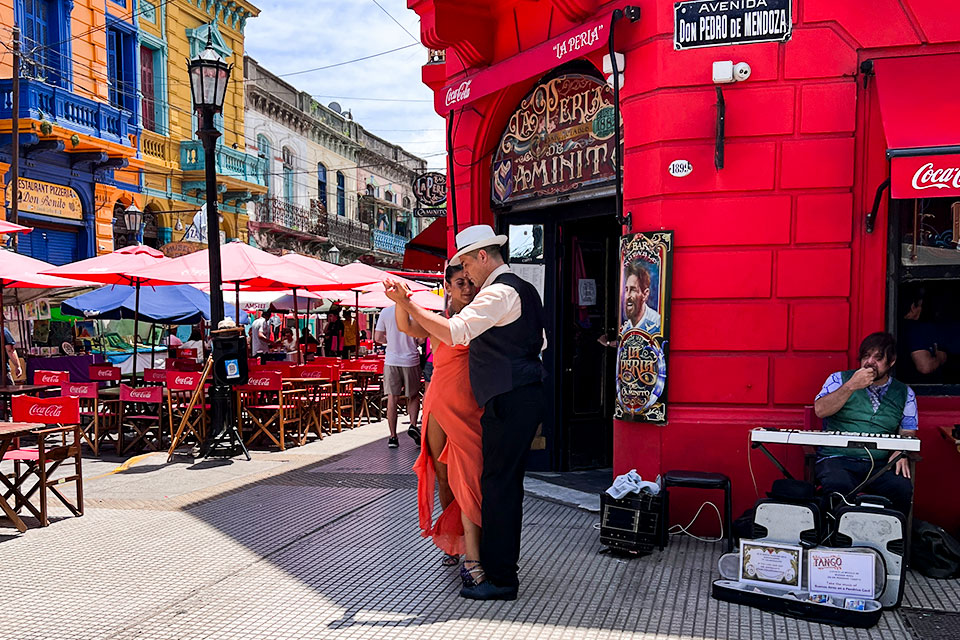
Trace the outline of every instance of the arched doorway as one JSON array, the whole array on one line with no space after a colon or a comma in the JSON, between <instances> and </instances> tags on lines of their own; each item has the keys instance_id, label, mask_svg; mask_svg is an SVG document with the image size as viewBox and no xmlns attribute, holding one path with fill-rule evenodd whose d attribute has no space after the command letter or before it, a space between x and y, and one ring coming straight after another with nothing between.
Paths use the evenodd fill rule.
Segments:
<instances>
[{"instance_id":1,"label":"arched doorway","mask_svg":"<svg viewBox=\"0 0 960 640\"><path fill-rule=\"evenodd\" d=\"M125 218L126 205L118 201L114 206L113 213L114 245L114 250L137 244L137 229L127 229ZM142 225L143 232L142 239L142 244L158 249L160 245L160 230L158 224L158 214L149 207L143 212Z\"/></svg>"}]
</instances>

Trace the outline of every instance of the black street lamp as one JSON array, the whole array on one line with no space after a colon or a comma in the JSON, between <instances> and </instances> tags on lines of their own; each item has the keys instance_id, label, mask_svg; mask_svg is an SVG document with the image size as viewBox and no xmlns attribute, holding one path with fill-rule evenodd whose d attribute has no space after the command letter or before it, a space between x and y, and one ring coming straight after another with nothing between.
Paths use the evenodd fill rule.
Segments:
<instances>
[{"instance_id":1,"label":"black street lamp","mask_svg":"<svg viewBox=\"0 0 960 640\"><path fill-rule=\"evenodd\" d=\"M212 47L212 34L208 34L208 41L205 49L188 63L193 104L198 115L199 127L196 133L203 143L206 186L206 208L211 314L211 329L213 338L214 382L209 395L211 408L211 426L210 435L202 448L202 457L207 457L217 446L218 441L225 435L229 435L231 443L237 442L249 460L249 456L233 422L231 406L231 388L218 372L219 360L225 360L223 338L227 338L226 332L219 331L224 315L218 205L217 201L216 144L220 134L215 125L215 114L221 113L232 66L227 64ZM246 360L246 353L234 353L233 367L237 368L241 359ZM237 345L244 344L239 339L240 331L229 331ZM237 310L237 323L239 326L239 310Z\"/></svg>"},{"instance_id":2,"label":"black street lamp","mask_svg":"<svg viewBox=\"0 0 960 640\"><path fill-rule=\"evenodd\" d=\"M123 215L125 227L134 234L134 240L138 245L142 243L142 232L141 228L143 221L143 213L134 203L126 208Z\"/></svg>"},{"instance_id":3,"label":"black street lamp","mask_svg":"<svg viewBox=\"0 0 960 640\"><path fill-rule=\"evenodd\" d=\"M216 142L220 134L215 125L215 114L221 113L232 66L227 64L212 47L212 36L208 34L208 41L205 49L188 63L193 104L198 116L199 128L196 132L204 147L206 190L207 237L210 275L211 327L217 329L224 314L219 236L219 216L217 203Z\"/></svg>"}]
</instances>

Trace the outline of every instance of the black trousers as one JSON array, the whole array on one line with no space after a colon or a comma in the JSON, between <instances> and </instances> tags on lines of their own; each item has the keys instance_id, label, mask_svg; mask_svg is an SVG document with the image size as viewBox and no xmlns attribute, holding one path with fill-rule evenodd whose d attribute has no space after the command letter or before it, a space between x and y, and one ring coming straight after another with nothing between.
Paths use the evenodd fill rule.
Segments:
<instances>
[{"instance_id":1,"label":"black trousers","mask_svg":"<svg viewBox=\"0 0 960 640\"><path fill-rule=\"evenodd\" d=\"M483 470L481 477L482 507L482 533L480 547L480 560L488 579L497 586L514 586L519 584L517 576L521 533L524 472L529 449L543 416L545 403L542 384L538 383L523 386L494 397L486 403L481 421L482 431Z\"/></svg>"},{"instance_id":2,"label":"black trousers","mask_svg":"<svg viewBox=\"0 0 960 640\"><path fill-rule=\"evenodd\" d=\"M845 495L863 482L868 476L871 467L869 459L845 457L832 457L818 461L815 468L816 479L824 495L828 497L834 491ZM890 499L894 507L905 516L909 513L912 496L912 485L910 480L897 474L894 468L883 474L870 484L862 487L859 492L878 495ZM878 461L874 468L882 466Z\"/></svg>"}]
</instances>

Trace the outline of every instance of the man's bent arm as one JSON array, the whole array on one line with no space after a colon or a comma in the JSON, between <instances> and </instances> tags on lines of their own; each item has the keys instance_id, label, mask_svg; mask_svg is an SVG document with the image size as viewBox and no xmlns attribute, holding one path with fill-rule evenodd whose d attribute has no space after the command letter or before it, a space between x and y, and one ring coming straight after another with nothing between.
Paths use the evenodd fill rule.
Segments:
<instances>
[{"instance_id":1,"label":"man's bent arm","mask_svg":"<svg viewBox=\"0 0 960 640\"><path fill-rule=\"evenodd\" d=\"M374 330L374 340L377 344L386 345L387 343L387 336L385 331L378 331Z\"/></svg>"},{"instance_id":2,"label":"man's bent arm","mask_svg":"<svg viewBox=\"0 0 960 640\"><path fill-rule=\"evenodd\" d=\"M404 311L405 311L427 332L449 346L453 346L453 340L450 328L449 320L441 315L428 311L407 299L397 305Z\"/></svg>"},{"instance_id":3,"label":"man's bent arm","mask_svg":"<svg viewBox=\"0 0 960 640\"><path fill-rule=\"evenodd\" d=\"M836 414L846 403L854 391L848 385L844 384L835 391L819 398L815 400L814 407L816 416L821 419Z\"/></svg>"}]
</instances>

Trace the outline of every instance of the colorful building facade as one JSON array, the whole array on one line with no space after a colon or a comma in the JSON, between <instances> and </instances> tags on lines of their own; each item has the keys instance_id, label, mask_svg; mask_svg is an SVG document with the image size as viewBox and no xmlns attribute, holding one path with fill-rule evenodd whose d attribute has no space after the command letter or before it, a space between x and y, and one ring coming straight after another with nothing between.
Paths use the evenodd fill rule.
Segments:
<instances>
[{"instance_id":1,"label":"colorful building facade","mask_svg":"<svg viewBox=\"0 0 960 640\"><path fill-rule=\"evenodd\" d=\"M140 146L144 168L141 176L145 216L144 243L158 246L181 240L190 227L198 210L206 201L203 148L195 133L198 127L197 118L193 110L186 61L198 55L208 43L228 62L235 65L227 89L223 110L216 123L222 134L217 143L216 162L220 192L221 235L227 240L248 241L247 202L263 197L267 190L264 159L246 149L244 114L243 50L246 21L260 13L256 7L246 1L196 0L147 3L141 0L137 49L138 108L143 122ZM131 234L117 221L118 237L129 239Z\"/></svg>"},{"instance_id":2,"label":"colorful building facade","mask_svg":"<svg viewBox=\"0 0 960 640\"><path fill-rule=\"evenodd\" d=\"M58 265L113 250L113 212L132 205L143 206L139 177L141 165L136 149L141 124L136 106L136 87L132 66L136 25L131 16L130 0L120 2L97 0L7 0L0 3L0 25L20 27L23 56L20 72L19 145L19 221L36 229L18 239L18 251ZM7 190L12 156L12 54L0 57L0 172ZM5 47L13 47L9 29L2 36Z\"/></svg>"},{"instance_id":3,"label":"colorful building facade","mask_svg":"<svg viewBox=\"0 0 960 640\"><path fill-rule=\"evenodd\" d=\"M922 452L916 479L916 515L950 527L960 526L960 507L941 489L960 480L954 443L943 438L940 428L960 422L960 378L949 368L937 380L914 376L904 306L918 286L947 325L960 319L950 300L957 299L958 188L948 178L956 172L960 135L956 120L960 20L937 3L924 0L882 0L865 5L847 0L801 0L762 3L779 7L775 14L748 16L750 33L777 33L762 42L700 47L675 13L687 9L716 13L752 3L603 2L599 0L552 0L536 3L467 3L450 0L409 0L408 6L420 15L423 44L446 54L423 68L423 81L435 91L437 112L451 119L458 224L489 223L512 236L540 238L539 250L523 254L525 272L540 274L548 316L550 412L531 453L534 466L567 469L612 464L616 475L635 467L646 478L671 469L718 471L732 478L736 510L748 508L779 473L749 446L749 430L758 426L819 428L808 407L831 372L856 367L858 343L870 332L889 329L900 339L897 375L908 380L918 393ZM624 225L616 219L616 178L585 186L574 160L558 174L577 177L554 189L556 169L538 162L550 149L533 144L534 169L521 182L538 187L530 198L513 199L517 167L493 163L510 134L522 135L534 104L581 116L589 100L529 102L534 94L561 95L576 82L604 84L613 69L603 67L615 8L639 7L639 21L624 18L614 26L615 50L623 55L622 112ZM616 334L620 317L618 243L626 233L673 231L666 424L614 420L616 352L596 342L605 334ZM784 451L790 470L803 477L803 453ZM741 82L722 74L736 62L750 65ZM733 42L745 32L713 33L704 28L698 35ZM586 279L597 286L585 296L575 286ZM679 504L693 511L700 501Z\"/></svg>"}]
</instances>

